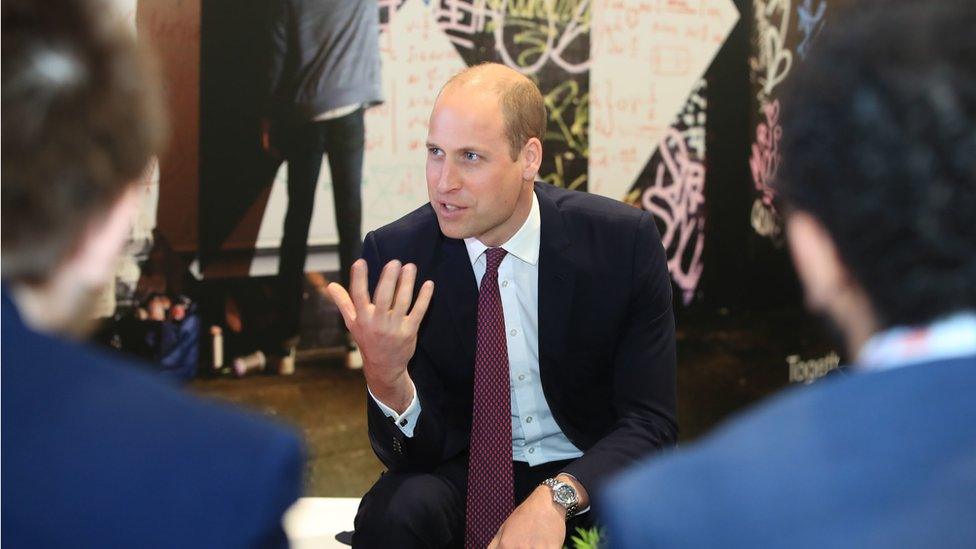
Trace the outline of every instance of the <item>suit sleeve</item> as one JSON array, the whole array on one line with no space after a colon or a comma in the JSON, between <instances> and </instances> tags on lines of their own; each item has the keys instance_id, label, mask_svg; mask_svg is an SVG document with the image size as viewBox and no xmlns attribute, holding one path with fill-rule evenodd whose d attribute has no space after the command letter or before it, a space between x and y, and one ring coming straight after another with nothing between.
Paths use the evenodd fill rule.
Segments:
<instances>
[{"instance_id":1,"label":"suit sleeve","mask_svg":"<svg viewBox=\"0 0 976 549\"><path fill-rule=\"evenodd\" d=\"M394 423L394 419L385 414L370 395L366 394L369 439L375 454L391 472L424 472L432 470L443 461L446 454L445 443L445 430L441 407L443 388L433 369L430 361L419 345L408 365L408 370L416 389L421 409L413 429L413 436L409 437ZM370 232L364 240L363 259L367 262L370 294L374 291L381 271L386 262L397 258L382 256L374 233ZM426 327L426 320L419 329L421 335ZM414 298L420 290L417 286ZM435 298L438 290L435 286Z\"/></svg>"},{"instance_id":2,"label":"suit sleeve","mask_svg":"<svg viewBox=\"0 0 976 549\"><path fill-rule=\"evenodd\" d=\"M249 524L251 528L255 528L253 542L248 546L267 548L276 547L287 548L289 544L283 525L283 515L296 501L302 492L304 450L299 440L289 433L281 432L272 437L268 437L264 452L253 470L254 478L258 480L258 493L255 493L252 503L257 508L255 512L261 514L252 521L245 521L246 516L242 516L242 523Z\"/></svg>"},{"instance_id":3,"label":"suit sleeve","mask_svg":"<svg viewBox=\"0 0 976 549\"><path fill-rule=\"evenodd\" d=\"M612 430L566 468L590 493L594 493L613 474L659 449L673 445L677 438L675 369L676 365L675 329L671 299L671 288L665 252L652 217L646 213L639 220L633 253L634 282L626 319L619 337L613 359L612 402L617 419Z\"/></svg>"}]
</instances>

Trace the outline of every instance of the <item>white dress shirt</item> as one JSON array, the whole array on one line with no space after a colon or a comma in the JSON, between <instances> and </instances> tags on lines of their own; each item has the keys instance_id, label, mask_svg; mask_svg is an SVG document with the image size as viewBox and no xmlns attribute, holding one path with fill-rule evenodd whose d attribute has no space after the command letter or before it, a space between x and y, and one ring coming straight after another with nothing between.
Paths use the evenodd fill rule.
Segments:
<instances>
[{"instance_id":1,"label":"white dress shirt","mask_svg":"<svg viewBox=\"0 0 976 549\"><path fill-rule=\"evenodd\" d=\"M927 326L917 327L895 327L876 334L863 346L858 355L857 368L862 371L879 371L939 360L946 360L976 354L976 311L963 311L935 321Z\"/></svg>"},{"instance_id":2,"label":"white dress shirt","mask_svg":"<svg viewBox=\"0 0 976 549\"><path fill-rule=\"evenodd\" d=\"M503 310L510 370L512 438L512 460L525 462L532 466L559 460L575 459L583 453L561 432L546 401L540 380L538 322L538 267L541 231L541 217L537 198L533 193L533 202L529 216L518 231L501 247L508 252L499 266L498 281ZM421 404L415 390L413 399L403 414L397 413L370 394L382 411L393 419L406 437L412 437L414 428L421 413ZM486 269L486 246L475 238L466 238L465 243L479 288Z\"/></svg>"},{"instance_id":3,"label":"white dress shirt","mask_svg":"<svg viewBox=\"0 0 976 549\"><path fill-rule=\"evenodd\" d=\"M351 114L363 106L363 103L352 104L343 106L323 112L316 116L312 121L323 121L332 120Z\"/></svg>"}]
</instances>

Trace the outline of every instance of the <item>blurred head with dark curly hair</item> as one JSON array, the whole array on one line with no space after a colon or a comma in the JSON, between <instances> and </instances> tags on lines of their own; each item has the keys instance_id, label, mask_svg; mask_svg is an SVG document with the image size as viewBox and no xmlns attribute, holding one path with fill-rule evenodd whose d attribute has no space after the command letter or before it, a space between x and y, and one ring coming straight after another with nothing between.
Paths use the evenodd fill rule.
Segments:
<instances>
[{"instance_id":1,"label":"blurred head with dark curly hair","mask_svg":"<svg viewBox=\"0 0 976 549\"><path fill-rule=\"evenodd\" d=\"M784 95L782 161L776 186L785 207L790 245L809 308L830 317L847 337L848 351L854 354L871 334L887 327L924 324L959 311L976 309L976 36L976 5L970 0L933 2L860 2L833 19L818 39L806 63L793 74Z\"/></svg>"}]
</instances>

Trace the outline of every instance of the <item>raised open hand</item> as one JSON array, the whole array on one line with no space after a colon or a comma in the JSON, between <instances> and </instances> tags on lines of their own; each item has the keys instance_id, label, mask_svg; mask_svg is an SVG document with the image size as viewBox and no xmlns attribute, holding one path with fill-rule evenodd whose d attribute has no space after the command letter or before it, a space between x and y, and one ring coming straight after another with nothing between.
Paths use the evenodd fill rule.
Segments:
<instances>
[{"instance_id":1,"label":"raised open hand","mask_svg":"<svg viewBox=\"0 0 976 549\"><path fill-rule=\"evenodd\" d=\"M432 281L424 282L411 309L417 272L416 266L412 264L403 265L397 260L390 261L383 269L371 301L368 291L366 262L361 259L352 264L349 293L338 283L330 283L328 290L341 313L346 325L359 347L363 357L363 371L370 389L376 398L401 413L405 410L413 396L413 387L407 372L407 364L415 352L418 330L433 295L434 285Z\"/></svg>"}]
</instances>

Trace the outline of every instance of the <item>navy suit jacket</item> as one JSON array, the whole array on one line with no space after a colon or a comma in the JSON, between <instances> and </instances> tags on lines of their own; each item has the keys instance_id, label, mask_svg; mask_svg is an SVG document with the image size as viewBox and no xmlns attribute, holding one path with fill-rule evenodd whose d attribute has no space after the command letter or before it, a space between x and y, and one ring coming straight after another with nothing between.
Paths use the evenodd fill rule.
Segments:
<instances>
[{"instance_id":1,"label":"navy suit jacket","mask_svg":"<svg viewBox=\"0 0 976 549\"><path fill-rule=\"evenodd\" d=\"M537 182L535 187L541 214L541 239L539 263L539 337L541 386L558 426L584 454L565 469L591 491L608 475L676 440L675 397L675 340L670 284L665 255L652 215L613 200ZM471 424L478 288L464 241L444 237L429 203L401 219L365 236L363 255L369 266L370 289L374 289L382 266L394 259L417 264L419 280L434 280L434 296L419 331L417 349L408 366L423 408L412 438L406 438L368 397L369 436L376 454L391 471L428 471L468 450Z\"/></svg>"},{"instance_id":2,"label":"navy suit jacket","mask_svg":"<svg viewBox=\"0 0 976 549\"><path fill-rule=\"evenodd\" d=\"M648 462L614 480L599 499L613 548L693 547L831 547L976 547L976 355L873 373L859 373L822 380L812 387L795 389L737 418L697 445Z\"/></svg>"},{"instance_id":3,"label":"navy suit jacket","mask_svg":"<svg viewBox=\"0 0 976 549\"><path fill-rule=\"evenodd\" d=\"M281 515L300 494L303 456L299 440L287 430L266 421L191 397L162 379L108 352L38 334L25 326L5 289L2 298L2 541L3 547L202 547L284 547L288 544L281 526Z\"/></svg>"}]
</instances>

